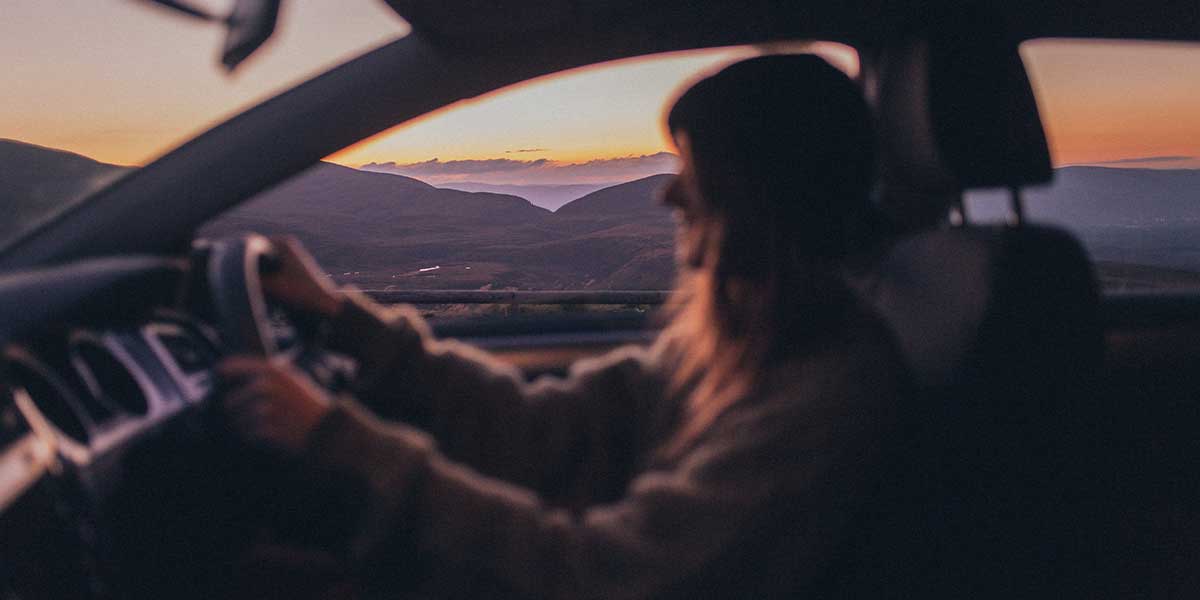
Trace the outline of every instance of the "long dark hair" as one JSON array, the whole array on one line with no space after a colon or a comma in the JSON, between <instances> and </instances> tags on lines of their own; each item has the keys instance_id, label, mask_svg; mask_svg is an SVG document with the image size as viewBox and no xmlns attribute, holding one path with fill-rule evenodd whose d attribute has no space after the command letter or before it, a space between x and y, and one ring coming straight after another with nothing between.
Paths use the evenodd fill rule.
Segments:
<instances>
[{"instance_id":1,"label":"long dark hair","mask_svg":"<svg viewBox=\"0 0 1200 600\"><path fill-rule=\"evenodd\" d=\"M763 56L734 64L690 87L675 101L666 122L674 137L686 137L697 199L681 235L697 235L700 256L696 264L682 268L663 341L676 370L672 383L675 393L689 392L682 429L667 449L676 453L696 438L735 402L751 393L770 363L806 352L842 327L853 301L839 274L845 257L873 241L873 210L870 197L875 171L875 144L870 111L857 85L822 59L811 55Z\"/></svg>"}]
</instances>

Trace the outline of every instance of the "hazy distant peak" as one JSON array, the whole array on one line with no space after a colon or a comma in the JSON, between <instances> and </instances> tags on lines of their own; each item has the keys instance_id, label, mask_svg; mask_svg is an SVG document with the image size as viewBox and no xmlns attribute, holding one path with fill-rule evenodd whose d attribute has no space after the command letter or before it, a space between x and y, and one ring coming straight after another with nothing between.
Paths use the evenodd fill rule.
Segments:
<instances>
[{"instance_id":1,"label":"hazy distant peak","mask_svg":"<svg viewBox=\"0 0 1200 600\"><path fill-rule=\"evenodd\" d=\"M1087 163L1079 163L1071 166L1120 166L1139 167L1159 169L1200 169L1200 157L1189 155L1154 155L1152 156L1129 157L1112 160Z\"/></svg>"},{"instance_id":2,"label":"hazy distant peak","mask_svg":"<svg viewBox=\"0 0 1200 600\"><path fill-rule=\"evenodd\" d=\"M446 186L453 183L469 182L496 185L571 185L575 184L610 185L616 182L628 181L660 173L675 172L679 169L679 157L667 151L650 154L591 159L586 161L568 162L543 158L528 160L509 158L497 158L450 160L433 159L411 163L375 162L359 166L361 170L393 173L417 178L436 186Z\"/></svg>"},{"instance_id":3,"label":"hazy distant peak","mask_svg":"<svg viewBox=\"0 0 1200 600\"><path fill-rule=\"evenodd\" d=\"M487 192L512 195L524 198L537 206L553 211L570 202L587 194L612 185L611 183L593 184L531 184L527 185L513 184L495 184L483 182L451 182L437 186L443 189L459 190L469 192Z\"/></svg>"}]
</instances>

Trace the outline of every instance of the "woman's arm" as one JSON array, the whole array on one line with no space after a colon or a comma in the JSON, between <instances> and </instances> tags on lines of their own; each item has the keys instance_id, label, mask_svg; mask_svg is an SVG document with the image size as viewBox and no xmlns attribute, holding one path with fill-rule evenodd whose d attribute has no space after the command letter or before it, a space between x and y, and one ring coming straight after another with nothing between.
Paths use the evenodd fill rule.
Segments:
<instances>
[{"instance_id":1,"label":"woman's arm","mask_svg":"<svg viewBox=\"0 0 1200 600\"><path fill-rule=\"evenodd\" d=\"M516 482L550 495L562 494L569 486L574 496L612 496L627 479L650 405L657 405L662 393L656 364L649 352L631 347L575 366L567 378L547 378L529 385L516 370L469 346L434 340L424 320L411 307L385 308L354 291L339 291L294 238L275 239L281 269L264 277L264 287L278 303L330 320L329 346L357 358L360 369L353 395L384 418L403 421L433 433L444 454L489 475ZM301 383L284 381L297 374L277 372L270 377L283 381L273 388L294 390L304 388ZM244 365L241 370L262 374L265 369Z\"/></svg>"},{"instance_id":2,"label":"woman's arm","mask_svg":"<svg viewBox=\"0 0 1200 600\"><path fill-rule=\"evenodd\" d=\"M368 526L368 538L402 519L407 530L415 527L423 549L447 560L463 561L522 593L555 598L653 598L721 568L719 557L755 541L750 539L786 528L797 568L817 570L843 540L854 508L866 495L880 458L885 429L890 426L898 385L889 357L863 356L852 360L828 361L798 367L770 397L726 414L702 441L673 464L637 475L621 499L574 512L551 508L530 490L483 476L445 457L428 437L410 427L385 425L350 403L339 406L310 437L310 452L320 463L357 473L373 492L375 514L391 515Z\"/></svg>"},{"instance_id":3,"label":"woman's arm","mask_svg":"<svg viewBox=\"0 0 1200 600\"><path fill-rule=\"evenodd\" d=\"M434 340L423 320L409 307L385 309L358 295L351 295L334 323L335 341L344 348L351 340L356 346L355 356L360 362L360 377L353 395L376 413L388 419L402 421L433 434L444 455L487 474L544 491L561 487L575 472L599 462L626 473L583 473L591 478L625 482L634 452L642 441L649 413L661 402L664 390L655 362L648 350L631 347L573 365L566 378L544 377L529 384L517 370L472 347L454 342Z\"/></svg>"}]
</instances>

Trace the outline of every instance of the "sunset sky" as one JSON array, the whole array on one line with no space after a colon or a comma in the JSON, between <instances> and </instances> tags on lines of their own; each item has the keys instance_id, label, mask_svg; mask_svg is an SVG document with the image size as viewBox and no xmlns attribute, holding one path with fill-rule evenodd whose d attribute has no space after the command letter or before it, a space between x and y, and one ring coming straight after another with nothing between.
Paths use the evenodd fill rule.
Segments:
<instances>
[{"instance_id":1,"label":"sunset sky","mask_svg":"<svg viewBox=\"0 0 1200 600\"><path fill-rule=\"evenodd\" d=\"M230 77L216 66L222 33L217 27L177 16L138 0L5 0L0 26L0 55L5 57L6 82L0 113L0 136L73 151L114 164L142 164L224 119L327 68L406 33L408 26L378 0L344 0L340 2L286 2L276 39ZM702 72L756 52L748 48L733 48L618 62L541 79L436 113L363 142L330 158L343 164L403 172L437 182L473 180L503 183L594 183L672 168L660 125L663 107L678 87ZM1026 44L1022 51L1035 85L1056 163L1200 169L1200 45L1045 42ZM223 11L230 0L197 1Z\"/></svg>"},{"instance_id":2,"label":"sunset sky","mask_svg":"<svg viewBox=\"0 0 1200 600\"><path fill-rule=\"evenodd\" d=\"M1112 166L1179 168L1200 168L1200 44L1183 44L1132 42L1033 41L1022 46L1022 55L1033 83L1056 164L1105 164Z\"/></svg>"}]
</instances>

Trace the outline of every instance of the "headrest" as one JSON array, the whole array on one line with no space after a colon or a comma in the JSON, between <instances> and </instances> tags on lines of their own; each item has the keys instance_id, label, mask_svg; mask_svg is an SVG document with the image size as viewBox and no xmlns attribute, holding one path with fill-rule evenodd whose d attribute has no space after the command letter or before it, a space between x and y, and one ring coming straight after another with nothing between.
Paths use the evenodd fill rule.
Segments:
<instances>
[{"instance_id":1,"label":"headrest","mask_svg":"<svg viewBox=\"0 0 1200 600\"><path fill-rule=\"evenodd\" d=\"M885 51L878 92L885 187L907 192L933 195L954 193L967 188L1020 186L1048 181L1052 174L1049 154L1035 99L1015 42L1007 38L981 14L964 13L940 22L936 31L892 45Z\"/></svg>"}]
</instances>

